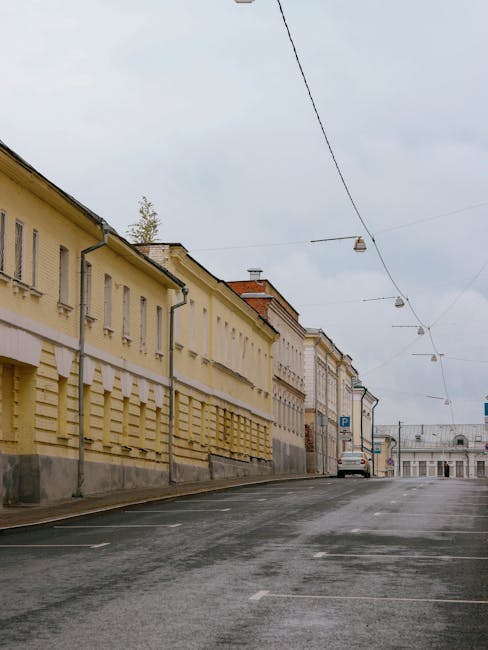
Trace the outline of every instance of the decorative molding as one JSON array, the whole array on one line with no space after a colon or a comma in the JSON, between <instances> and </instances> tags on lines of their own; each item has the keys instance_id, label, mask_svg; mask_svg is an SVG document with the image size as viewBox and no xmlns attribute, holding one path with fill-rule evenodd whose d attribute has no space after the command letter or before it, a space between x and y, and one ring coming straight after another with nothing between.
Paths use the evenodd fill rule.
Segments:
<instances>
[{"instance_id":1,"label":"decorative molding","mask_svg":"<svg viewBox=\"0 0 488 650\"><path fill-rule=\"evenodd\" d=\"M0 356L9 359L33 366L38 367L40 363L42 344L39 338L21 330L0 323Z\"/></svg>"},{"instance_id":2,"label":"decorative molding","mask_svg":"<svg viewBox=\"0 0 488 650\"><path fill-rule=\"evenodd\" d=\"M89 357L85 357L84 362L83 385L89 385L91 386L93 382L96 365L96 361Z\"/></svg>"},{"instance_id":3,"label":"decorative molding","mask_svg":"<svg viewBox=\"0 0 488 650\"><path fill-rule=\"evenodd\" d=\"M164 400L164 388L163 386L159 384L155 384L153 387L154 396L155 402L155 406L158 408L163 408Z\"/></svg>"},{"instance_id":4,"label":"decorative molding","mask_svg":"<svg viewBox=\"0 0 488 650\"><path fill-rule=\"evenodd\" d=\"M79 350L79 343L78 339L32 319L9 310L0 305L0 327L3 325L30 336L41 338L55 345L63 346L76 352ZM138 364L130 362L123 358L91 345L86 344L85 349L86 353L98 361L112 365L118 370L126 370L135 375L147 378L150 381L161 384L165 386L169 386L169 378L165 376L143 367Z\"/></svg>"},{"instance_id":5,"label":"decorative molding","mask_svg":"<svg viewBox=\"0 0 488 650\"><path fill-rule=\"evenodd\" d=\"M115 375L115 369L112 365L102 363L101 366L102 379L103 387L104 391L108 392L112 392L114 383Z\"/></svg>"},{"instance_id":6,"label":"decorative molding","mask_svg":"<svg viewBox=\"0 0 488 650\"><path fill-rule=\"evenodd\" d=\"M58 375L65 378L69 377L74 356L74 352L64 347L54 346L54 350L55 354L56 364Z\"/></svg>"},{"instance_id":7,"label":"decorative molding","mask_svg":"<svg viewBox=\"0 0 488 650\"><path fill-rule=\"evenodd\" d=\"M130 397L132 392L133 378L131 374L127 371L123 371L120 377L122 393L123 397L128 398Z\"/></svg>"},{"instance_id":8,"label":"decorative molding","mask_svg":"<svg viewBox=\"0 0 488 650\"><path fill-rule=\"evenodd\" d=\"M140 403L146 404L148 400L149 390L149 384L147 380L138 376L137 380L139 396Z\"/></svg>"}]
</instances>

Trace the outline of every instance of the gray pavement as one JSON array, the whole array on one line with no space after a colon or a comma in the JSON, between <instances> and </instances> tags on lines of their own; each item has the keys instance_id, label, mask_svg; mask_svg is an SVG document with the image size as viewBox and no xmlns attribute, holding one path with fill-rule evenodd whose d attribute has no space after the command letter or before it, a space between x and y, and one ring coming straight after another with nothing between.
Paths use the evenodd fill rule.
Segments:
<instances>
[{"instance_id":1,"label":"gray pavement","mask_svg":"<svg viewBox=\"0 0 488 650\"><path fill-rule=\"evenodd\" d=\"M42 526L6 531L0 538L0 646L13 650L116 649L121 648L203 650L246 648L253 650L340 650L344 648L484 650L488 636L488 494L486 481L427 479L367 480L360 478L322 479L229 486L219 491L178 496Z\"/></svg>"},{"instance_id":2,"label":"gray pavement","mask_svg":"<svg viewBox=\"0 0 488 650\"><path fill-rule=\"evenodd\" d=\"M131 505L175 498L179 496L198 494L205 492L219 491L224 489L243 485L272 483L287 480L299 480L321 478L315 475L274 475L266 477L243 477L232 479L201 481L197 483L180 483L157 488L140 488L123 490L80 498L73 498L51 504L17 504L0 508L0 531L22 527L45 525L61 519L70 519L91 514L122 508Z\"/></svg>"}]
</instances>

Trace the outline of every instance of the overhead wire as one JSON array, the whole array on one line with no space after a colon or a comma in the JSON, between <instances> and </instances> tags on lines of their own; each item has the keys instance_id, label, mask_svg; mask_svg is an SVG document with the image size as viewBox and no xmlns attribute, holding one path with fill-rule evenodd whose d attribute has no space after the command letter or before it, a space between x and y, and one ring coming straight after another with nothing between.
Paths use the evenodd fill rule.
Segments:
<instances>
[{"instance_id":1,"label":"overhead wire","mask_svg":"<svg viewBox=\"0 0 488 650\"><path fill-rule=\"evenodd\" d=\"M387 264L373 234L368 226L359 209L353 197L341 168L336 157L315 102L289 27L282 7L281 0L276 0L298 67L304 83L316 117L326 144L339 177L355 213L371 240L382 265L391 282L400 295L406 302L410 310L420 325L428 329L430 339L435 352L437 349L431 331L419 316L407 296L402 290L394 278ZM446 379L441 357L440 362L442 379L447 398L449 401L451 418L454 425L454 418L452 404L448 394Z\"/></svg>"}]
</instances>

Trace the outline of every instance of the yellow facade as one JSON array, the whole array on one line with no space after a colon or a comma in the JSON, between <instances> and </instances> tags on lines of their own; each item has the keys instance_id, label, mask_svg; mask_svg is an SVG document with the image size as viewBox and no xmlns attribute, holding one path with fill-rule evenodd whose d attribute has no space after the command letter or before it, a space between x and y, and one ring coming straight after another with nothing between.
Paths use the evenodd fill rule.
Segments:
<instances>
[{"instance_id":1,"label":"yellow facade","mask_svg":"<svg viewBox=\"0 0 488 650\"><path fill-rule=\"evenodd\" d=\"M240 474L271 472L272 449L271 428L273 417L272 390L272 344L278 335L271 325L260 316L224 282L215 277L191 257L182 245L154 244L140 247L146 254L183 280L189 291L186 303L175 311L174 362L175 391L174 458L176 480L189 480L207 477L209 471L212 477ZM183 296L177 295L174 300L180 302Z\"/></svg>"},{"instance_id":2,"label":"yellow facade","mask_svg":"<svg viewBox=\"0 0 488 650\"><path fill-rule=\"evenodd\" d=\"M81 251L103 241L104 222L53 185L2 145L0 151L0 435L2 502L49 500L71 496L79 487L80 434L79 405L80 295ZM85 357L83 395L85 422L82 441L84 479L82 489L86 493L126 487L165 483L167 475L168 359L168 313L174 291L184 284L141 254L109 229L104 245L88 254L85 293L87 304L83 326Z\"/></svg>"}]
</instances>

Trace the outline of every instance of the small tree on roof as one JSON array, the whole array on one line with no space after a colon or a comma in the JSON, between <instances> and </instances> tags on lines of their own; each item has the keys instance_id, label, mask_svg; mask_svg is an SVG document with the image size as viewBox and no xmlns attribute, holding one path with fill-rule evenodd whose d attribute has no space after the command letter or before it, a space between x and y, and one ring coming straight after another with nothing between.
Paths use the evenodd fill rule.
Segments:
<instances>
[{"instance_id":1,"label":"small tree on roof","mask_svg":"<svg viewBox=\"0 0 488 650\"><path fill-rule=\"evenodd\" d=\"M154 205L144 194L139 202L139 220L135 223L130 225L127 232L128 237L132 240L133 243L153 243L156 239L160 222L157 211L155 209Z\"/></svg>"}]
</instances>

